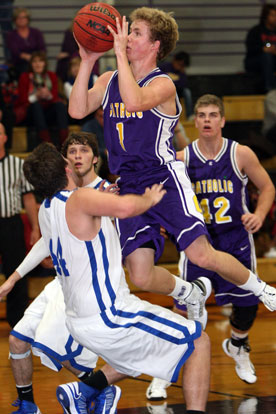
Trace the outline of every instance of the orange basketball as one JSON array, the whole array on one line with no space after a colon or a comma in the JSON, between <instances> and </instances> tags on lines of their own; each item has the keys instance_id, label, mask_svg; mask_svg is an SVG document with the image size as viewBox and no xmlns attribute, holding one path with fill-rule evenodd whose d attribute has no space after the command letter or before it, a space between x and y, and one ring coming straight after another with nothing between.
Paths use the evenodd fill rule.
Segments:
<instances>
[{"instance_id":1,"label":"orange basketball","mask_svg":"<svg viewBox=\"0 0 276 414\"><path fill-rule=\"evenodd\" d=\"M79 10L74 20L73 27L73 31L78 42L87 49L94 52L104 52L110 50L113 46L113 36L107 28L109 24L117 33L116 22L116 17L119 17L121 24L121 17L118 11L111 5L104 3L90 3Z\"/></svg>"}]
</instances>

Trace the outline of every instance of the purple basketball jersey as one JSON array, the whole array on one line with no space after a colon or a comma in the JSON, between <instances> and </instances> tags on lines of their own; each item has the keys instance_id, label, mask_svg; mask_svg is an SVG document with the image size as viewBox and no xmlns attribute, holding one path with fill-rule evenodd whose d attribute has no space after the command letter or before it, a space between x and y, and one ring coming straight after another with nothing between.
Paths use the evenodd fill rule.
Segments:
<instances>
[{"instance_id":1,"label":"purple basketball jersey","mask_svg":"<svg viewBox=\"0 0 276 414\"><path fill-rule=\"evenodd\" d=\"M185 148L185 158L188 174L199 203L202 209L206 225L213 242L214 248L230 253L252 271L256 273L256 259L253 236L246 231L241 221L241 216L248 211L248 195L246 186L248 181L247 176L243 175L237 165L236 156L237 142L223 138L223 144L221 150L214 159L206 159L199 149L197 140ZM247 292L226 281L215 273L198 267L190 262L185 255L181 254L179 265L180 274L185 279L191 281L200 276L206 276L211 280L215 293L215 297L218 304L234 303L239 306L250 306L258 303L258 299L251 292Z\"/></svg>"},{"instance_id":2,"label":"purple basketball jersey","mask_svg":"<svg viewBox=\"0 0 276 414\"><path fill-rule=\"evenodd\" d=\"M175 116L170 116L162 113L156 108L142 112L128 112L125 107L120 95L118 81L118 72L115 70L107 86L105 95L103 100L104 116L104 130L105 142L109 155L109 167L111 172L115 174L122 175L130 173L140 173L144 174L145 170L152 170L175 160L175 151L172 145L173 132L179 118L181 110L181 106L176 96L176 104L177 112ZM158 68L156 68L145 77L137 82L140 87L146 87L150 82L158 77L169 77Z\"/></svg>"}]
</instances>

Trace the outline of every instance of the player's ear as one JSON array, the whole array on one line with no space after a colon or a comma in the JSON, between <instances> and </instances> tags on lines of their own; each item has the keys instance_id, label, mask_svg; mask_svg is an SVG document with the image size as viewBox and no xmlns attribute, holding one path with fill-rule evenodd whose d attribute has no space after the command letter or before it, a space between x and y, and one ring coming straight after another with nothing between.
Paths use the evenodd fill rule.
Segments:
<instances>
[{"instance_id":1,"label":"player's ear","mask_svg":"<svg viewBox=\"0 0 276 414\"><path fill-rule=\"evenodd\" d=\"M152 51L153 50L156 50L158 53L158 51L160 47L160 42L161 41L157 40L153 42L151 46Z\"/></svg>"},{"instance_id":2,"label":"player's ear","mask_svg":"<svg viewBox=\"0 0 276 414\"><path fill-rule=\"evenodd\" d=\"M92 161L94 165L98 162L98 158L99 157L95 156L93 157L93 161Z\"/></svg>"},{"instance_id":3,"label":"player's ear","mask_svg":"<svg viewBox=\"0 0 276 414\"><path fill-rule=\"evenodd\" d=\"M67 165L65 168L66 173L67 175L72 173L72 170L68 164Z\"/></svg>"}]
</instances>

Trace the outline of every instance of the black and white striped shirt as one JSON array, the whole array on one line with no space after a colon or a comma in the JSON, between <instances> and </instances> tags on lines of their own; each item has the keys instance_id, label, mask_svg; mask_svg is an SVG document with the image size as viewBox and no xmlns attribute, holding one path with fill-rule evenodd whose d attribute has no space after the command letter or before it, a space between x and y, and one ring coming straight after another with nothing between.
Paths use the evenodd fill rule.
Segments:
<instances>
[{"instance_id":1,"label":"black and white striped shirt","mask_svg":"<svg viewBox=\"0 0 276 414\"><path fill-rule=\"evenodd\" d=\"M22 194L32 191L33 189L30 183L26 179L23 172L23 166L24 160L21 159L12 155L7 155L0 160L0 217L3 218L11 217L15 215L20 213L22 209Z\"/></svg>"}]
</instances>

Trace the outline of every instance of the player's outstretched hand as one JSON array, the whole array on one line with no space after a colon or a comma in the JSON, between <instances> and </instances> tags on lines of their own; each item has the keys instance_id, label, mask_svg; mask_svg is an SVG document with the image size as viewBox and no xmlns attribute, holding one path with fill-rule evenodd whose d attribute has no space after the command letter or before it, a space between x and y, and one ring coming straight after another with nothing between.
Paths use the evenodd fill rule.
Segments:
<instances>
[{"instance_id":1,"label":"player's outstretched hand","mask_svg":"<svg viewBox=\"0 0 276 414\"><path fill-rule=\"evenodd\" d=\"M15 271L15 272L11 274L9 278L0 286L0 301L12 290L16 282L21 279L21 277L18 272Z\"/></svg>"},{"instance_id":2,"label":"player's outstretched hand","mask_svg":"<svg viewBox=\"0 0 276 414\"><path fill-rule=\"evenodd\" d=\"M155 204L159 203L166 193L166 191L163 187L163 184L155 184L150 188L146 188L144 195L144 196L149 197L152 203L152 206L157 205Z\"/></svg>"}]
</instances>

